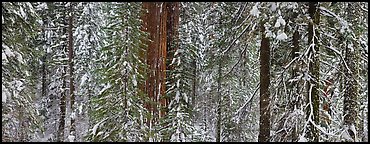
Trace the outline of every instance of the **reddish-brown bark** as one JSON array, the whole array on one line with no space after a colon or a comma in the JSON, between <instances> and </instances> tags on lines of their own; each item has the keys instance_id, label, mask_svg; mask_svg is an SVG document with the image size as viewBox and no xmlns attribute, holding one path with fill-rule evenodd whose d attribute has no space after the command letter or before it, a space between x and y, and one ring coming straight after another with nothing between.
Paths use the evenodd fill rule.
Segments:
<instances>
[{"instance_id":1,"label":"reddish-brown bark","mask_svg":"<svg viewBox=\"0 0 370 144\"><path fill-rule=\"evenodd\" d=\"M166 65L167 55L171 59L173 58L173 54L170 54L169 51L173 51L178 46L174 46L173 42L177 35L177 32L179 20L179 3L151 3L143 2L143 9L147 9L147 13L144 13L142 17L143 22L142 26L142 30L146 31L149 35L148 37L150 41L144 42L148 45L146 53L146 62L148 66L147 75L147 79L144 87L141 88L148 94L148 96L153 103L149 102L146 103L145 106L153 115L153 122L157 121L159 117L163 117L166 113L166 109L170 101L165 97L166 85L166 70L172 69ZM140 55L145 57L144 53ZM150 120L147 120L148 124L149 124Z\"/></svg>"}]
</instances>

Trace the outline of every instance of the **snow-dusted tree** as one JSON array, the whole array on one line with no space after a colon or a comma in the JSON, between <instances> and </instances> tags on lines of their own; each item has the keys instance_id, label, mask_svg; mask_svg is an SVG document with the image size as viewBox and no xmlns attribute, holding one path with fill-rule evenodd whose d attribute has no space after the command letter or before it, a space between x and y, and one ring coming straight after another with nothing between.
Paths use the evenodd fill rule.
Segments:
<instances>
[{"instance_id":1,"label":"snow-dusted tree","mask_svg":"<svg viewBox=\"0 0 370 144\"><path fill-rule=\"evenodd\" d=\"M102 41L102 30L101 26L103 25L104 19L101 15L102 15L102 3L78 3L75 9L76 13L75 15L76 19L75 25L76 29L73 34L75 39L74 41L75 57L74 55L75 61L75 77L76 83L75 87L76 93L75 91L76 98L75 115L77 116L76 121L76 141L85 141L84 137L88 134L89 124L89 113L94 110L90 108L90 100L94 95L94 94L99 92L99 87L98 76L96 70L104 64L96 62L100 53Z\"/></svg>"},{"instance_id":2,"label":"snow-dusted tree","mask_svg":"<svg viewBox=\"0 0 370 144\"><path fill-rule=\"evenodd\" d=\"M29 141L38 138L37 132L42 131L42 126L39 119L39 115L35 105L37 72L33 70L39 67L37 59L39 56L39 49L35 48L38 25L36 21L38 20L38 16L33 5L31 3L5 2L2 5L2 141Z\"/></svg>"},{"instance_id":3,"label":"snow-dusted tree","mask_svg":"<svg viewBox=\"0 0 370 144\"><path fill-rule=\"evenodd\" d=\"M141 69L145 69L145 63L141 60L139 56L143 51L143 45L142 40L145 35L140 29L141 24L140 20L141 8L141 3L108 3L103 6L104 15L108 17L104 29L105 36L103 40L103 45L99 61L98 62L105 65L99 70L100 82L106 86L92 98L92 110L90 119L92 124L87 139L91 141L143 141L144 135L147 130L145 123L146 111L143 106L145 95L139 87L145 81L145 75Z\"/></svg>"},{"instance_id":4,"label":"snow-dusted tree","mask_svg":"<svg viewBox=\"0 0 370 144\"><path fill-rule=\"evenodd\" d=\"M184 45L180 45L180 39L184 38L182 34L183 27L178 28L185 22L181 21L179 25L179 17L184 16L179 12L182 11L183 13L183 7L180 8L180 3L165 3L167 16L168 19L167 24L167 55L166 90L166 96L170 102L168 106L168 112L162 119L161 123L162 128L161 133L163 133L163 140L166 141L180 142L191 141L193 129L191 118L190 95L191 89L191 85L190 81L192 78L189 72L190 68L191 61L194 56L193 49Z\"/></svg>"}]
</instances>

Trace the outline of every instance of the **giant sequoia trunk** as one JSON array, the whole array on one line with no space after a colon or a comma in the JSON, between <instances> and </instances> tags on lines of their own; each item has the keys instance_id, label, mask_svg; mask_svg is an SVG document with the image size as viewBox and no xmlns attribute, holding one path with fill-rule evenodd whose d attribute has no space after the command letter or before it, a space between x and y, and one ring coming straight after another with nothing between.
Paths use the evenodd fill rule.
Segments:
<instances>
[{"instance_id":1,"label":"giant sequoia trunk","mask_svg":"<svg viewBox=\"0 0 370 144\"><path fill-rule=\"evenodd\" d=\"M313 125L319 125L319 69L320 65L319 60L319 49L318 40L319 34L317 28L315 28L319 26L320 15L319 14L318 3L316 2L310 2L309 5L309 15L313 23L309 22L308 29L308 37L310 48L310 54L313 60L309 62L309 72L312 77L309 82L308 89L307 87L308 93L307 100L308 106L306 112L306 120L309 121L309 119L313 120L309 122L307 128L307 137L308 141L313 141L318 142L319 140L319 133L318 129Z\"/></svg>"},{"instance_id":2,"label":"giant sequoia trunk","mask_svg":"<svg viewBox=\"0 0 370 144\"><path fill-rule=\"evenodd\" d=\"M269 141L270 133L270 106L269 108L270 100L270 94L269 90L270 80L270 53L269 40L265 35L265 30L264 23L262 23L261 26L261 30L262 38L260 52L260 117L259 130L260 128L258 139L259 142L265 142Z\"/></svg>"},{"instance_id":3,"label":"giant sequoia trunk","mask_svg":"<svg viewBox=\"0 0 370 144\"><path fill-rule=\"evenodd\" d=\"M147 46L146 55L146 62L148 66L147 75L147 79L145 83L145 89L143 86L142 88L147 94L150 100L150 101L145 104L145 106L150 112L152 117L148 119L147 124L150 125L150 123L157 122L158 119L166 114L169 101L165 96L166 86L166 70L171 70L174 68L166 65L166 61L168 57L171 62L173 57L173 53L177 48L177 43L174 42L177 38L177 32L179 20L179 3L151 3L143 2L143 9L148 11L143 14L142 18L143 22L142 29L143 30L149 33L149 41L146 41ZM145 56L145 54L141 54L141 56ZM169 50L172 53L168 53Z\"/></svg>"}]
</instances>

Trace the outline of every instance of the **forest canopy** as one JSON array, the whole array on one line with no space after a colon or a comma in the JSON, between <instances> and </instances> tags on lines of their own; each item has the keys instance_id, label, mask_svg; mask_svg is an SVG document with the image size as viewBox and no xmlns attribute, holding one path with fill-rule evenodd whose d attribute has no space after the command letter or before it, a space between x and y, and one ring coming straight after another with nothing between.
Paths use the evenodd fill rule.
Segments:
<instances>
[{"instance_id":1,"label":"forest canopy","mask_svg":"<svg viewBox=\"0 0 370 144\"><path fill-rule=\"evenodd\" d=\"M368 140L368 2L363 2L2 2L2 142L28 141L69 142L204 142L364 142Z\"/></svg>"}]
</instances>

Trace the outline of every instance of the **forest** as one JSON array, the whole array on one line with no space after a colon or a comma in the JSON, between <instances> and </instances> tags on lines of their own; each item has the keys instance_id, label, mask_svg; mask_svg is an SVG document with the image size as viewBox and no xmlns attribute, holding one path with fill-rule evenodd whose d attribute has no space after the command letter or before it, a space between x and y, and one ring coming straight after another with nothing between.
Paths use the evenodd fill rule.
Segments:
<instances>
[{"instance_id":1,"label":"forest","mask_svg":"<svg viewBox=\"0 0 370 144\"><path fill-rule=\"evenodd\" d=\"M368 2L2 2L2 142L185 142L368 142Z\"/></svg>"}]
</instances>

